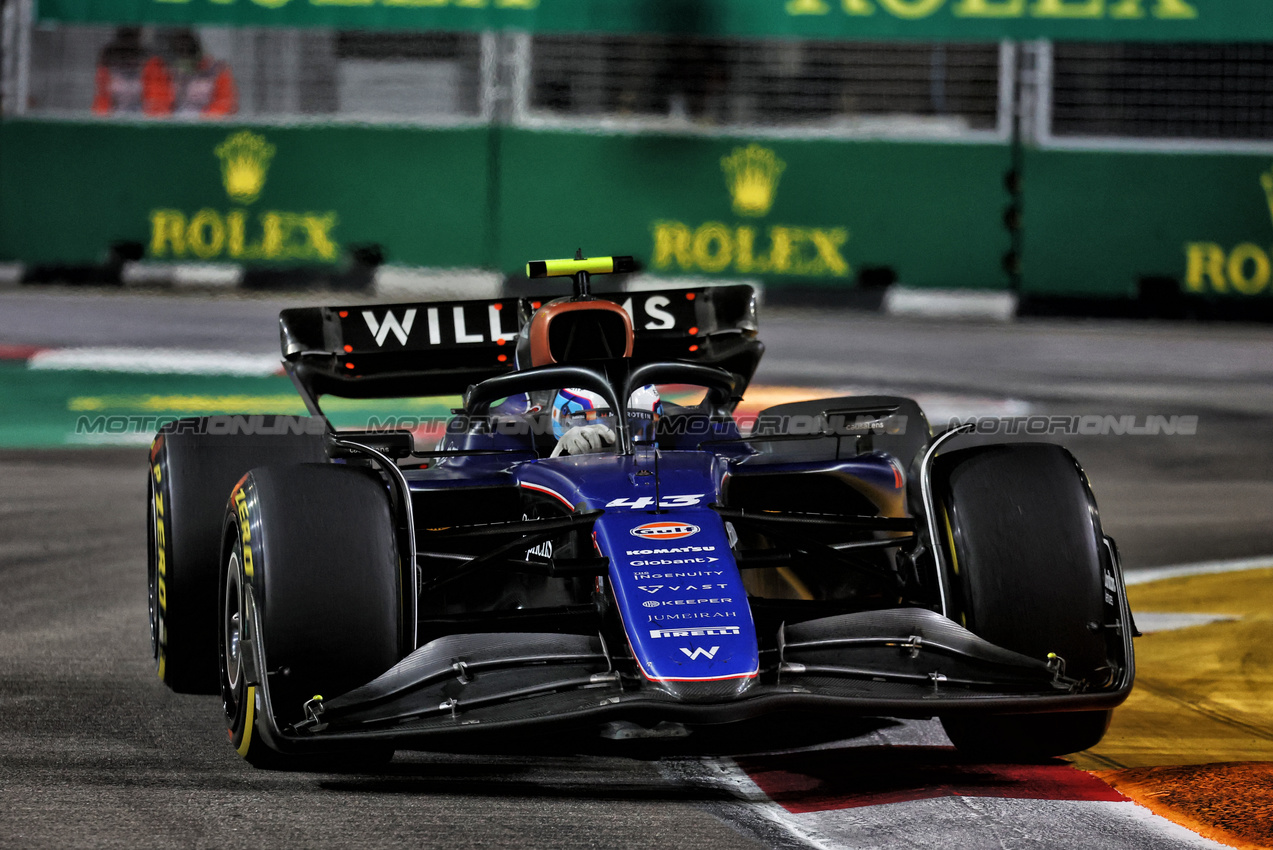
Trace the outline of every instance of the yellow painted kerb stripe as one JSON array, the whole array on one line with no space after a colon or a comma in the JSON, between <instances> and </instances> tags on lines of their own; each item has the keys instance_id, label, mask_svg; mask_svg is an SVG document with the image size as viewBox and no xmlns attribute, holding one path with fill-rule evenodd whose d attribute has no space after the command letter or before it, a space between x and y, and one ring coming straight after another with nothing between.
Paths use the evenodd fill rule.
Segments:
<instances>
[{"instance_id":1,"label":"yellow painted kerb stripe","mask_svg":"<svg viewBox=\"0 0 1273 850\"><path fill-rule=\"evenodd\" d=\"M247 705L242 742L237 749L237 753L242 757L246 758L250 745L252 732L254 727L255 699L255 686L248 686L246 695Z\"/></svg>"}]
</instances>

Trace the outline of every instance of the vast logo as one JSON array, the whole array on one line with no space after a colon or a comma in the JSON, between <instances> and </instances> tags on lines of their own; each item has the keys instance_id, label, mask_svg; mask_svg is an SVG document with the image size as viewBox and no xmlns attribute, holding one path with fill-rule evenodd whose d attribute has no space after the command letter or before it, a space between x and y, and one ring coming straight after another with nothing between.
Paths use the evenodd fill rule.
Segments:
<instances>
[{"instance_id":1,"label":"vast logo","mask_svg":"<svg viewBox=\"0 0 1273 850\"><path fill-rule=\"evenodd\" d=\"M645 524L632 529L630 533L640 538L656 540L673 540L692 536L700 531L699 527L691 524L672 522L655 522Z\"/></svg>"},{"instance_id":2,"label":"vast logo","mask_svg":"<svg viewBox=\"0 0 1273 850\"><path fill-rule=\"evenodd\" d=\"M756 225L710 221L694 227L681 222L664 220L652 224L654 240L653 265L660 269L716 273L730 271L743 274L771 273L823 277L841 277L850 274L850 267L840 251L849 237L847 228L804 227L775 224L762 233ZM768 215L775 201L780 179L787 166L772 149L753 143L733 150L720 160L733 211L739 216L757 218Z\"/></svg>"},{"instance_id":3,"label":"vast logo","mask_svg":"<svg viewBox=\"0 0 1273 850\"><path fill-rule=\"evenodd\" d=\"M149 255L154 258L213 260L293 260L333 262L340 258L340 248L331 235L339 219L335 212L320 213L265 210L252 215L241 207L224 211L206 207L192 214L176 209L157 209L150 212L151 232ZM276 149L265 137L246 129L232 134L214 148L213 155L219 160L222 186L232 203L245 206L255 203L262 193Z\"/></svg>"},{"instance_id":4,"label":"vast logo","mask_svg":"<svg viewBox=\"0 0 1273 850\"><path fill-rule=\"evenodd\" d=\"M1273 247L1267 249L1254 242L1243 242L1228 250L1217 242L1189 242L1185 246L1186 263L1185 280L1187 290L1196 293L1212 292L1226 294L1257 295L1266 291L1273 276ZM1259 183L1262 188L1269 215L1273 220L1273 168L1259 175Z\"/></svg>"},{"instance_id":5,"label":"vast logo","mask_svg":"<svg viewBox=\"0 0 1273 850\"><path fill-rule=\"evenodd\" d=\"M392 311L387 311L383 320L377 324L373 311L367 310L362 312L362 316L374 338L378 347L382 347L389 333L392 332L402 345L406 345L410 333L417 313L417 309L409 309L405 311L403 322L400 325Z\"/></svg>"}]
</instances>

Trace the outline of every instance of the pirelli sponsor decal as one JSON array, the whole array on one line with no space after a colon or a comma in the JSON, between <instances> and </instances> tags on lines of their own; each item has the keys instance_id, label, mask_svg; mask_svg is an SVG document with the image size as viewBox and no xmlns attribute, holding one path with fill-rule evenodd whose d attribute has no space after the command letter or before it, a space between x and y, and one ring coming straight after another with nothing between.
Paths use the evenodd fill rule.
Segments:
<instances>
[{"instance_id":1,"label":"pirelli sponsor decal","mask_svg":"<svg viewBox=\"0 0 1273 850\"><path fill-rule=\"evenodd\" d=\"M660 629L650 629L651 638L718 636L740 635L740 626L731 626L705 627L695 627Z\"/></svg>"}]
</instances>

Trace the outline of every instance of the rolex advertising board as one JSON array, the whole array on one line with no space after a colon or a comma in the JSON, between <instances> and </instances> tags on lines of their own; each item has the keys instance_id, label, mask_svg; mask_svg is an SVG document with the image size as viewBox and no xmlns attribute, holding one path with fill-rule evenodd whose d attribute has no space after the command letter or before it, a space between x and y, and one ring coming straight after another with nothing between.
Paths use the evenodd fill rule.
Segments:
<instances>
[{"instance_id":1,"label":"rolex advertising board","mask_svg":"<svg viewBox=\"0 0 1273 850\"><path fill-rule=\"evenodd\" d=\"M198 125L7 121L0 125L0 210L0 256L34 263L99 261L112 243L129 242L144 244L147 259L184 262L231 262L243 264L332 265L346 261L349 246L374 243L385 248L390 260L407 264L475 267L485 263L488 209L486 129L419 131L396 128L239 128L223 125Z\"/></svg>"},{"instance_id":2,"label":"rolex advertising board","mask_svg":"<svg viewBox=\"0 0 1273 850\"><path fill-rule=\"evenodd\" d=\"M1090 40L1257 41L1273 39L1273 19L1266 0L38 0L38 17L49 22L173 23L251 26L318 26L348 29L518 30L535 32L688 33L705 36L792 37L811 39L910 39L988 40L1049 38Z\"/></svg>"},{"instance_id":3,"label":"rolex advertising board","mask_svg":"<svg viewBox=\"0 0 1273 850\"><path fill-rule=\"evenodd\" d=\"M1027 151L1025 161L1027 187L1023 226L1023 287L1026 292L1083 296L1133 296L1139 279L1151 278L1174 279L1187 295L1240 299L1273 296L1273 155Z\"/></svg>"},{"instance_id":4,"label":"rolex advertising board","mask_svg":"<svg viewBox=\"0 0 1273 850\"><path fill-rule=\"evenodd\" d=\"M500 177L500 264L511 271L527 257L573 253L579 242L638 257L653 274L761 278L775 283L849 286L863 269L890 267L907 283L923 286L1001 287L1007 284L1000 262L1010 243L1001 215L1009 199L1001 186L1010 161L1007 146L732 139L659 136L607 136L513 130L505 133L500 147L507 166Z\"/></svg>"},{"instance_id":5,"label":"rolex advertising board","mask_svg":"<svg viewBox=\"0 0 1273 850\"><path fill-rule=\"evenodd\" d=\"M114 242L140 243L148 260L337 268L356 245L379 244L390 263L439 268L487 268L515 274L529 258L592 252L634 255L653 275L762 280L772 285L853 286L865 270L890 269L906 286L1002 289L1010 284L1001 262L1011 243L1003 215L1011 200L1003 187L1011 157L1007 145L738 138L662 134L612 135L503 128L457 129L203 125L6 120L0 131L0 260L32 264L99 263ZM1170 278L1189 294L1233 300L1273 295L1273 156L1026 150L1021 285L1026 294L1133 297L1141 278Z\"/></svg>"}]
</instances>

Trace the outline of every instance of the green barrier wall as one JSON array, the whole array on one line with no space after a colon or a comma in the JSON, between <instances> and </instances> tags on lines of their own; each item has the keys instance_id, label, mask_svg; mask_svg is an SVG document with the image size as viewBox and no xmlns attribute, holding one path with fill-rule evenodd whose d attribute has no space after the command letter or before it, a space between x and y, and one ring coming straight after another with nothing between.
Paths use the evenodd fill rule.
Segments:
<instances>
[{"instance_id":1,"label":"green barrier wall","mask_svg":"<svg viewBox=\"0 0 1273 850\"><path fill-rule=\"evenodd\" d=\"M847 286L863 268L889 266L913 286L1000 287L1007 284L998 262L1009 244L1001 223L1006 146L730 139L477 129L463 130L136 125L23 121L0 124L0 257L32 263L97 261L115 240L142 242L151 260L337 264L350 244L378 243L393 263L442 267L491 267L514 273L530 258L574 253L632 253L654 271Z\"/></svg>"},{"instance_id":2,"label":"green barrier wall","mask_svg":"<svg viewBox=\"0 0 1273 850\"><path fill-rule=\"evenodd\" d=\"M37 16L44 21L120 23L196 23L247 26L323 26L352 29L514 29L543 32L668 33L771 38L996 40L1045 38L1090 40L1261 41L1273 40L1273 18L1266 0L39 0Z\"/></svg>"},{"instance_id":3,"label":"green barrier wall","mask_svg":"<svg viewBox=\"0 0 1273 850\"><path fill-rule=\"evenodd\" d=\"M1002 187L1009 160L1008 146L726 139L644 135L618 136L508 130L501 137L499 256L503 268L514 269L528 257L572 255L579 246L586 252L632 253L656 273L760 277L775 282L849 285L863 268L889 266L909 285L1001 288L1008 283L999 263L1010 243L1001 218L1009 199Z\"/></svg>"},{"instance_id":4,"label":"green barrier wall","mask_svg":"<svg viewBox=\"0 0 1273 850\"><path fill-rule=\"evenodd\" d=\"M486 267L514 273L530 258L588 253L633 254L655 273L759 278L771 283L851 286L863 270L886 267L911 286L997 289L1009 286L1000 262L1010 246L1002 215L1010 200L1002 185L1011 160L1007 145L781 140L665 135L613 135L490 128L260 127L88 122L7 121L0 123L0 259L34 264L99 262L114 241L139 241L153 260L337 266L355 244L378 243L392 263L436 267ZM1023 291L1028 294L1125 297L1145 278L1175 278L1186 292L1236 298L1273 294L1273 157L1224 154L1162 154L1026 150L1024 157Z\"/></svg>"},{"instance_id":5,"label":"green barrier wall","mask_svg":"<svg viewBox=\"0 0 1273 850\"><path fill-rule=\"evenodd\" d=\"M0 123L0 257L33 263L101 261L110 243L123 240L145 243L150 258L190 262L215 261L300 264L340 262L347 246L373 242L389 247L392 261L410 264L475 267L489 263L489 129L430 130L361 127L247 128L225 125L129 124L86 122L7 121Z\"/></svg>"},{"instance_id":6,"label":"green barrier wall","mask_svg":"<svg viewBox=\"0 0 1273 850\"><path fill-rule=\"evenodd\" d=\"M1134 296L1138 279L1152 277L1176 279L1184 292L1237 298L1273 294L1269 271L1273 256L1273 156L1040 151L1026 151L1024 163L1023 289L1026 293L1085 296Z\"/></svg>"}]
</instances>

